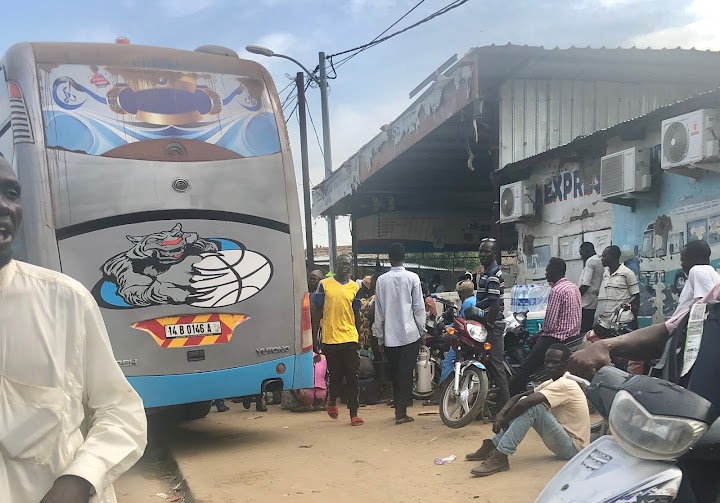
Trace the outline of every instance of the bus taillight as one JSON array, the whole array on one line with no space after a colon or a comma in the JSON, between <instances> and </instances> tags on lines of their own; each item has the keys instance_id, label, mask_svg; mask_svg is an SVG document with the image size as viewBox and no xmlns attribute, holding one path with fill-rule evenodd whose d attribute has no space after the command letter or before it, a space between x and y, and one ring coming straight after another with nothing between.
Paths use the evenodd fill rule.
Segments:
<instances>
[{"instance_id":1,"label":"bus taillight","mask_svg":"<svg viewBox=\"0 0 720 503\"><path fill-rule=\"evenodd\" d=\"M16 82L12 81L8 81L7 85L8 89L9 98L12 99L17 99L22 100L22 93L19 86Z\"/></svg>"},{"instance_id":2,"label":"bus taillight","mask_svg":"<svg viewBox=\"0 0 720 503\"><path fill-rule=\"evenodd\" d=\"M9 80L7 86L11 112L11 121L13 132L14 143L34 143L33 135L27 110L24 100L22 90L17 82Z\"/></svg>"},{"instance_id":3,"label":"bus taillight","mask_svg":"<svg viewBox=\"0 0 720 503\"><path fill-rule=\"evenodd\" d=\"M313 348L311 315L310 310L310 300L309 293L305 293L302 303L301 322L301 344L303 353L309 351Z\"/></svg>"}]
</instances>

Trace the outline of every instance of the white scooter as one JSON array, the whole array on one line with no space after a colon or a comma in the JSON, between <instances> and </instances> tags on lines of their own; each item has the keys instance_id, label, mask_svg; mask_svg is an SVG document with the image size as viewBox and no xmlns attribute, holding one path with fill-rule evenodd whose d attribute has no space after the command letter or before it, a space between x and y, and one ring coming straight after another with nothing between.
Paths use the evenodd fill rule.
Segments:
<instances>
[{"instance_id":1,"label":"white scooter","mask_svg":"<svg viewBox=\"0 0 720 503\"><path fill-rule=\"evenodd\" d=\"M690 391L667 381L646 376L632 375L613 367L604 367L596 375L587 391L588 399L605 419L612 435L602 436L579 453L563 467L547 485L537 499L535 503L611 503L630 502L655 503L676 501L683 475L676 463L677 459L700 460L715 463L720 462L720 423L717 419L720 413L709 401Z\"/></svg>"}]
</instances>

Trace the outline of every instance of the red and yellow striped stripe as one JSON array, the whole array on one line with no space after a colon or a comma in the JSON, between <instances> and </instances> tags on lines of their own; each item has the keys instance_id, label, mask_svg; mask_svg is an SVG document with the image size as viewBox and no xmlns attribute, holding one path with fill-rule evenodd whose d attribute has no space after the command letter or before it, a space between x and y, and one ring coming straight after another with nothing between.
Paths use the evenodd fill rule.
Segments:
<instances>
[{"instance_id":1,"label":"red and yellow striped stripe","mask_svg":"<svg viewBox=\"0 0 720 503\"><path fill-rule=\"evenodd\" d=\"M239 314L230 314L214 313L197 315L164 317L134 323L132 327L150 334L161 347L168 348L186 347L229 343L231 339L235 328L249 318L245 315ZM213 322L221 322L221 335L216 335L181 337L165 338L165 325Z\"/></svg>"}]
</instances>

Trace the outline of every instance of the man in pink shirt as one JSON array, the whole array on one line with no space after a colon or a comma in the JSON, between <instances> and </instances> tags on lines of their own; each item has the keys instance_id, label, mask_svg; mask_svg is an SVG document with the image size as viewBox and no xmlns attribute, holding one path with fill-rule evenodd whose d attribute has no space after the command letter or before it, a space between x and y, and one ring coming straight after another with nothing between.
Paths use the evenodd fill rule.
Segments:
<instances>
[{"instance_id":1,"label":"man in pink shirt","mask_svg":"<svg viewBox=\"0 0 720 503\"><path fill-rule=\"evenodd\" d=\"M562 258L554 257L549 260L546 270L546 278L552 289L548 298L546 313L542 329L536 338L535 343L530 353L520 366L511 381L509 386L511 396L523 393L531 375L541 369L544 361L545 355L550 346L557 343L566 343L580 336L580 330L582 314L580 291L576 285L565 278L566 270L566 264Z\"/></svg>"}]
</instances>

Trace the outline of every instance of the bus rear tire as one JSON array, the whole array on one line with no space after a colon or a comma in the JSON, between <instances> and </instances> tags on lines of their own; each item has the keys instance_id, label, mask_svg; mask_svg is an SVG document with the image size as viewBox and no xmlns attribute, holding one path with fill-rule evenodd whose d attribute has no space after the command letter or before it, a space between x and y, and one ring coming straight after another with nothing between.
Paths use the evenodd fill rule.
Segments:
<instances>
[{"instance_id":1,"label":"bus rear tire","mask_svg":"<svg viewBox=\"0 0 720 503\"><path fill-rule=\"evenodd\" d=\"M185 405L183 415L184 419L189 420L194 420L201 419L205 417L209 414L212 405L212 401L206 401L202 402L196 402Z\"/></svg>"}]
</instances>

